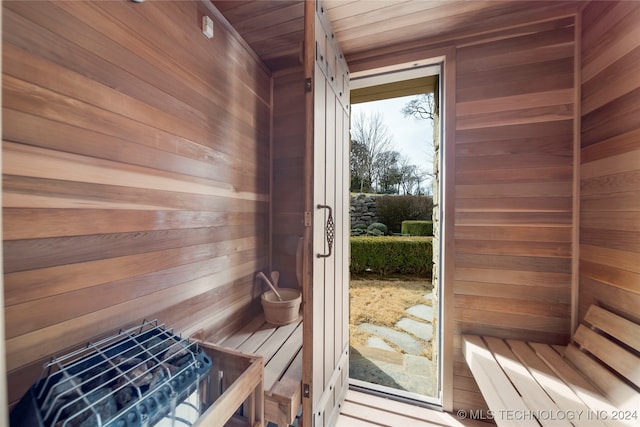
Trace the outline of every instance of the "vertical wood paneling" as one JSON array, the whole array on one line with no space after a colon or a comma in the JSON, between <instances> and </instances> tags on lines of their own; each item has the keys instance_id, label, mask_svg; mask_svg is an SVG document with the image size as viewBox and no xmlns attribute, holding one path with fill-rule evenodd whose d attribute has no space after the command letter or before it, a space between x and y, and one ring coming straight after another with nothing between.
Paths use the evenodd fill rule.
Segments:
<instances>
[{"instance_id":1,"label":"vertical wood paneling","mask_svg":"<svg viewBox=\"0 0 640 427\"><path fill-rule=\"evenodd\" d=\"M579 315L583 317L589 305L599 304L637 319L640 303L640 209L640 128L640 39L637 34L640 27L640 3L617 1L613 2L592 2L583 10L582 83L581 217Z\"/></svg>"},{"instance_id":2,"label":"vertical wood paneling","mask_svg":"<svg viewBox=\"0 0 640 427\"><path fill-rule=\"evenodd\" d=\"M307 255L312 259L312 270L313 282L304 283L303 291L305 323L303 361L303 382L309 389L309 397L303 400L303 423L318 426L334 426L348 386L347 376L349 355L348 334L343 335L344 326L347 322L345 306L348 302L348 266L344 261L348 254L348 207L345 186L349 179L342 176L348 166L349 144L345 138L348 134L349 122L348 69L340 49L336 42L323 2L306 2L307 24L306 51L310 50L314 55L305 58L305 73L311 84L311 93L307 94L307 105L314 118L306 123L308 131L314 135L308 140L314 151L305 153L314 166L308 170L313 190L306 202L312 201L312 253Z\"/></svg>"},{"instance_id":3,"label":"vertical wood paneling","mask_svg":"<svg viewBox=\"0 0 640 427\"><path fill-rule=\"evenodd\" d=\"M574 64L573 59L574 29L573 20L562 19L528 27L528 31L501 32L501 37L462 45L456 50L455 269L453 287L454 344L456 356L461 362L459 332L562 343L568 340L570 329L574 113ZM485 404L465 368L454 368L453 391L454 408L478 408Z\"/></svg>"},{"instance_id":4,"label":"vertical wood paneling","mask_svg":"<svg viewBox=\"0 0 640 427\"><path fill-rule=\"evenodd\" d=\"M270 75L223 25L217 25L214 40L203 37L198 24L209 6L198 2L122 2L4 2L3 9L3 234L7 363L10 401L18 399L40 373L43 360L128 325L155 318L186 334L202 327L210 337L223 336L255 313L260 289L253 282L254 271L267 267L269 181Z\"/></svg>"}]
</instances>

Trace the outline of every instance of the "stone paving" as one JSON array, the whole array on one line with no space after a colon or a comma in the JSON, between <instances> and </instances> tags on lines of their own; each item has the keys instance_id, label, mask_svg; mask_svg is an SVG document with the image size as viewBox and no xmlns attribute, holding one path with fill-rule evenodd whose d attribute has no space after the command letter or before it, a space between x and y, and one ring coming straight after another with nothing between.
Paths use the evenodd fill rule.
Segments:
<instances>
[{"instance_id":1,"label":"stone paving","mask_svg":"<svg viewBox=\"0 0 640 427\"><path fill-rule=\"evenodd\" d=\"M375 336L369 338L366 346L351 346L350 369L350 377L369 382L394 388L429 396L436 396L436 385L434 367L430 359L422 355L426 345L433 339L433 328L431 322L433 315L433 308L425 304L419 304L406 309L407 314L422 320L420 321L407 317L402 318L394 325L404 332L386 327L368 323L357 325L360 329ZM429 293L424 296L427 300L431 301L433 295ZM401 348L403 352L397 351L392 345Z\"/></svg>"}]
</instances>

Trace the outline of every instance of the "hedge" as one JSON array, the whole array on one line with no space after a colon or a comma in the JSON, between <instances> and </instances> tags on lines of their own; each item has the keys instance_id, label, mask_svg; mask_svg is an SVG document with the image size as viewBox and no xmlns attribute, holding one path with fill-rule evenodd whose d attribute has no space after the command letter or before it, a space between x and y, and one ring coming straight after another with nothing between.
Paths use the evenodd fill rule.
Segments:
<instances>
[{"instance_id":1,"label":"hedge","mask_svg":"<svg viewBox=\"0 0 640 427\"><path fill-rule=\"evenodd\" d=\"M418 236L433 236L433 221L415 221L407 220L402 222L401 232L403 235Z\"/></svg>"},{"instance_id":2,"label":"hedge","mask_svg":"<svg viewBox=\"0 0 640 427\"><path fill-rule=\"evenodd\" d=\"M432 239L428 237L402 237L382 236L378 237L362 236L354 236L350 238L351 248L351 256L350 269L351 273L374 272L385 276L392 273L411 274L422 276L430 276L432 269Z\"/></svg>"},{"instance_id":3,"label":"hedge","mask_svg":"<svg viewBox=\"0 0 640 427\"><path fill-rule=\"evenodd\" d=\"M401 224L403 220L431 220L432 216L433 202L431 196L393 195L382 196L376 198L376 214L378 221L387 225L390 233L401 233Z\"/></svg>"}]
</instances>

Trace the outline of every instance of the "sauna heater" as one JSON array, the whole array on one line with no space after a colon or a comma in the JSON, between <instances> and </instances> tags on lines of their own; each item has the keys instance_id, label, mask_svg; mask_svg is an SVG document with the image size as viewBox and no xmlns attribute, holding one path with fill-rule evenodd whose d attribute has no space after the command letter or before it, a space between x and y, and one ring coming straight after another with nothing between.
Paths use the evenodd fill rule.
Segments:
<instances>
[{"instance_id":1,"label":"sauna heater","mask_svg":"<svg viewBox=\"0 0 640 427\"><path fill-rule=\"evenodd\" d=\"M208 376L213 361L195 343L184 340L156 321L152 321L116 334L53 360L45 365L41 376L11 412L11 427L97 427L101 426L122 427L175 426L191 425L201 411L198 389Z\"/></svg>"}]
</instances>

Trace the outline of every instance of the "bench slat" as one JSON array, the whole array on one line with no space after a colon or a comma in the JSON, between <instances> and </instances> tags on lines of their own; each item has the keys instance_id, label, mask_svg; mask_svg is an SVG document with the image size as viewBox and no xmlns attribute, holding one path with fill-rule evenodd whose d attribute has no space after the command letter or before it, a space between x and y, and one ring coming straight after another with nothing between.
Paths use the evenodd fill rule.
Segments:
<instances>
[{"instance_id":1,"label":"bench slat","mask_svg":"<svg viewBox=\"0 0 640 427\"><path fill-rule=\"evenodd\" d=\"M466 360L476 380L489 407L495 411L503 410L508 411L522 411L527 414L528 408L507 377L497 364L493 356L480 336L463 335L463 352ZM529 426L538 426L538 423L533 420L520 420L505 419L501 420L496 420L500 425Z\"/></svg>"},{"instance_id":2,"label":"bench slat","mask_svg":"<svg viewBox=\"0 0 640 427\"><path fill-rule=\"evenodd\" d=\"M612 336L639 352L640 352L640 325L634 323L626 319L600 307L592 305L588 310L585 316L585 320L594 327Z\"/></svg>"},{"instance_id":3,"label":"bench slat","mask_svg":"<svg viewBox=\"0 0 640 427\"><path fill-rule=\"evenodd\" d=\"M237 349L257 330L265 323L264 315L260 314L250 322L244 325L238 330L224 340L217 344L222 345L228 348Z\"/></svg>"},{"instance_id":4,"label":"bench slat","mask_svg":"<svg viewBox=\"0 0 640 427\"><path fill-rule=\"evenodd\" d=\"M523 364L519 362L516 356L502 339L491 337L485 337L484 340L497 361L526 404L528 409L534 411L549 411L550 414L557 414L559 409L555 403L547 394L540 385ZM564 426L571 427L571 425L567 420L559 419L543 419L538 420L544 426Z\"/></svg>"},{"instance_id":5,"label":"bench slat","mask_svg":"<svg viewBox=\"0 0 640 427\"><path fill-rule=\"evenodd\" d=\"M293 361L287 369L285 373L281 379L281 381L286 379L290 380L294 380L301 384L302 372L302 348L300 348Z\"/></svg>"},{"instance_id":6,"label":"bench slat","mask_svg":"<svg viewBox=\"0 0 640 427\"><path fill-rule=\"evenodd\" d=\"M507 340L507 342L513 352L550 397L555 401L558 407L565 411L571 411L572 414L586 414L580 419L581 425L590 426L604 426L604 424L598 420L589 420L586 415L590 410L579 397L574 393L572 389L556 376L546 363L541 359L538 356L526 342L513 340Z\"/></svg>"},{"instance_id":7,"label":"bench slat","mask_svg":"<svg viewBox=\"0 0 640 427\"><path fill-rule=\"evenodd\" d=\"M583 322L576 330L569 345L563 346L492 337L463 335L463 353L472 374L490 409L499 415L504 410L521 411L515 392L530 413L542 426L553 425L618 426L637 426L637 412L640 407L640 325L633 319L629 320L594 305L588 309ZM506 425L505 420L497 416L495 420L499 426ZM559 414L549 419L547 414Z\"/></svg>"},{"instance_id":8,"label":"bench slat","mask_svg":"<svg viewBox=\"0 0 640 427\"><path fill-rule=\"evenodd\" d=\"M265 365L264 380L264 387L265 391L269 391L277 380L279 380L282 375L295 357L302 344L302 323L300 323L282 346L280 351Z\"/></svg>"},{"instance_id":9,"label":"bench slat","mask_svg":"<svg viewBox=\"0 0 640 427\"><path fill-rule=\"evenodd\" d=\"M302 350L300 350L280 380L270 389L270 394L276 396L291 396L297 393L295 389L301 389L302 365Z\"/></svg>"},{"instance_id":10,"label":"bench slat","mask_svg":"<svg viewBox=\"0 0 640 427\"><path fill-rule=\"evenodd\" d=\"M262 356L264 360L264 379L263 377L265 419L279 426L285 426L291 424L295 418L301 404L302 360L302 316L295 322L281 326L272 325L266 322L263 315L260 315L221 342L220 345L245 353Z\"/></svg>"},{"instance_id":11,"label":"bench slat","mask_svg":"<svg viewBox=\"0 0 640 427\"><path fill-rule=\"evenodd\" d=\"M606 414L612 414L617 410L604 396L559 354L552 348L546 344L536 343L529 343L539 357L549 366L558 377L567 384L582 401L593 411L601 411ZM626 424L614 420L608 419L602 421L608 426L621 426Z\"/></svg>"},{"instance_id":12,"label":"bench slat","mask_svg":"<svg viewBox=\"0 0 640 427\"><path fill-rule=\"evenodd\" d=\"M621 346L581 324L574 335L574 341L582 348L587 350L605 364L636 385L640 387L640 358L636 356Z\"/></svg>"},{"instance_id":13,"label":"bench slat","mask_svg":"<svg viewBox=\"0 0 640 427\"><path fill-rule=\"evenodd\" d=\"M568 360L580 371L589 373L589 378L604 394L611 402L621 409L633 411L640 408L640 394L630 386L612 373L595 360L579 350L576 346L572 345L567 347L564 356Z\"/></svg>"},{"instance_id":14,"label":"bench slat","mask_svg":"<svg viewBox=\"0 0 640 427\"><path fill-rule=\"evenodd\" d=\"M275 331L276 327L265 322L262 326L255 331L252 335L237 348L240 351L246 353L254 354L258 349Z\"/></svg>"},{"instance_id":15,"label":"bench slat","mask_svg":"<svg viewBox=\"0 0 640 427\"><path fill-rule=\"evenodd\" d=\"M296 322L286 325L278 327L275 331L255 352L257 354L263 356L266 365L268 365L271 360L295 330L301 322L301 317Z\"/></svg>"},{"instance_id":16,"label":"bench slat","mask_svg":"<svg viewBox=\"0 0 640 427\"><path fill-rule=\"evenodd\" d=\"M289 425L296 416L302 401L301 395L302 391L301 377L302 379L302 350L300 349L293 361L280 380L276 382L270 390L265 392L265 407L266 419L273 421L279 420L278 425Z\"/></svg>"}]
</instances>

